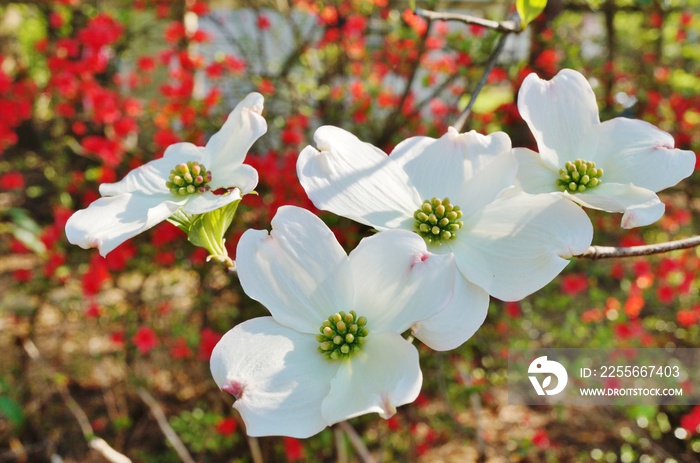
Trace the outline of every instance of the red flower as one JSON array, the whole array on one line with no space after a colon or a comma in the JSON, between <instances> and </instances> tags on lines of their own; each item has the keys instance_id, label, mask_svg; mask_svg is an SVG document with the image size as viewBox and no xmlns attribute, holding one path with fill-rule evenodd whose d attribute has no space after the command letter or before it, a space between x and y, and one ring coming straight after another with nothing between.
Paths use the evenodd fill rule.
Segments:
<instances>
[{"instance_id":1,"label":"red flower","mask_svg":"<svg viewBox=\"0 0 700 463\"><path fill-rule=\"evenodd\" d=\"M170 351L171 356L176 359L188 358L192 356L192 351L184 338L178 338L173 346Z\"/></svg>"},{"instance_id":2,"label":"red flower","mask_svg":"<svg viewBox=\"0 0 700 463\"><path fill-rule=\"evenodd\" d=\"M159 344L159 342L155 332L149 327L141 326L137 331L133 337L132 340L134 344L143 355L147 354L149 352Z\"/></svg>"},{"instance_id":3,"label":"red flower","mask_svg":"<svg viewBox=\"0 0 700 463\"><path fill-rule=\"evenodd\" d=\"M96 252L90 260L88 271L82 276L82 289L85 296L92 296L98 293L101 289L104 283L111 277L107 265L106 260L98 254Z\"/></svg>"},{"instance_id":4,"label":"red flower","mask_svg":"<svg viewBox=\"0 0 700 463\"><path fill-rule=\"evenodd\" d=\"M283 439L287 461L291 462L301 460L305 458L305 454L303 445L301 440L289 437L284 437Z\"/></svg>"},{"instance_id":5,"label":"red flower","mask_svg":"<svg viewBox=\"0 0 700 463\"><path fill-rule=\"evenodd\" d=\"M669 304L673 301L675 297L675 293L672 287L665 284L658 287L657 292L657 297L659 301L665 304Z\"/></svg>"},{"instance_id":6,"label":"red flower","mask_svg":"<svg viewBox=\"0 0 700 463\"><path fill-rule=\"evenodd\" d=\"M209 6L203 1L197 1L192 4L192 5L188 7L188 9L197 15L200 16L206 15L209 11Z\"/></svg>"},{"instance_id":7,"label":"red flower","mask_svg":"<svg viewBox=\"0 0 700 463\"><path fill-rule=\"evenodd\" d=\"M567 274L562 277L561 284L561 288L562 292L570 296L574 296L587 290L588 286L588 280L586 276L582 274Z\"/></svg>"},{"instance_id":8,"label":"red flower","mask_svg":"<svg viewBox=\"0 0 700 463\"><path fill-rule=\"evenodd\" d=\"M215 429L217 433L224 436L228 436L234 434L238 426L236 421L233 418L229 417L227 418L223 418L216 424Z\"/></svg>"},{"instance_id":9,"label":"red flower","mask_svg":"<svg viewBox=\"0 0 700 463\"><path fill-rule=\"evenodd\" d=\"M632 318L636 318L645 304L644 298L639 295L630 295L625 302L624 306L624 310L628 317Z\"/></svg>"},{"instance_id":10,"label":"red flower","mask_svg":"<svg viewBox=\"0 0 700 463\"><path fill-rule=\"evenodd\" d=\"M7 172L0 177L0 189L5 190L16 190L23 189L25 186L24 176L19 172Z\"/></svg>"},{"instance_id":11,"label":"red flower","mask_svg":"<svg viewBox=\"0 0 700 463\"><path fill-rule=\"evenodd\" d=\"M274 94L275 90L275 86L274 85L271 81L267 79L263 79L258 85L258 91L263 94L265 95L269 95Z\"/></svg>"},{"instance_id":12,"label":"red flower","mask_svg":"<svg viewBox=\"0 0 700 463\"><path fill-rule=\"evenodd\" d=\"M505 311L509 318L516 318L521 317L522 313L519 302L506 302L505 305Z\"/></svg>"},{"instance_id":13,"label":"red flower","mask_svg":"<svg viewBox=\"0 0 700 463\"><path fill-rule=\"evenodd\" d=\"M680 325L687 328L697 323L700 319L700 313L692 310L679 310L677 314L677 320Z\"/></svg>"},{"instance_id":14,"label":"red flower","mask_svg":"<svg viewBox=\"0 0 700 463\"><path fill-rule=\"evenodd\" d=\"M153 57L145 56L138 58L137 65L141 71L148 72L153 71L155 68L155 61Z\"/></svg>"},{"instance_id":15,"label":"red flower","mask_svg":"<svg viewBox=\"0 0 700 463\"><path fill-rule=\"evenodd\" d=\"M185 29L183 23L179 21L174 21L167 27L165 33L165 37L167 41L172 43L184 38L185 34Z\"/></svg>"},{"instance_id":16,"label":"red flower","mask_svg":"<svg viewBox=\"0 0 700 463\"><path fill-rule=\"evenodd\" d=\"M209 361L213 350L216 345L222 337L222 334L214 331L209 328L204 328L201 333L200 336L198 359L204 361Z\"/></svg>"},{"instance_id":17,"label":"red flower","mask_svg":"<svg viewBox=\"0 0 700 463\"><path fill-rule=\"evenodd\" d=\"M85 315L89 318L96 318L100 316L102 312L101 308L99 306L96 302L92 302L89 306L85 311Z\"/></svg>"},{"instance_id":18,"label":"red flower","mask_svg":"<svg viewBox=\"0 0 700 463\"><path fill-rule=\"evenodd\" d=\"M269 18L265 15L259 15L257 19L257 27L262 30L266 30L269 29L271 24Z\"/></svg>"},{"instance_id":19,"label":"red flower","mask_svg":"<svg viewBox=\"0 0 700 463\"><path fill-rule=\"evenodd\" d=\"M550 447L551 443L548 434L545 430L541 429L535 432L532 438L532 443L538 447L542 449L546 449L546 448Z\"/></svg>"},{"instance_id":20,"label":"red flower","mask_svg":"<svg viewBox=\"0 0 700 463\"><path fill-rule=\"evenodd\" d=\"M124 333L122 332L115 332L111 334L110 338L111 342L117 345L122 346L124 343Z\"/></svg>"},{"instance_id":21,"label":"red flower","mask_svg":"<svg viewBox=\"0 0 700 463\"><path fill-rule=\"evenodd\" d=\"M31 280L33 273L31 269L16 269L18 270L13 271L12 275L16 282L21 283L25 283Z\"/></svg>"},{"instance_id":22,"label":"red flower","mask_svg":"<svg viewBox=\"0 0 700 463\"><path fill-rule=\"evenodd\" d=\"M700 405L696 405L691 411L691 412L682 417L680 421L681 426L692 435L700 432Z\"/></svg>"}]
</instances>

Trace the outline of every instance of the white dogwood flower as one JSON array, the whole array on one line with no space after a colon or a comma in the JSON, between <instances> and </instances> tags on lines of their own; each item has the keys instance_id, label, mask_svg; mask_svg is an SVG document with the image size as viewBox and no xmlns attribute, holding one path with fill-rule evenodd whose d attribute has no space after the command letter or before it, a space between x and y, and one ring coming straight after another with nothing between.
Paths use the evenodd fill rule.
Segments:
<instances>
[{"instance_id":1,"label":"white dogwood flower","mask_svg":"<svg viewBox=\"0 0 700 463\"><path fill-rule=\"evenodd\" d=\"M692 174L695 164L694 152L674 148L674 140L671 135L644 121L619 117L601 123L594 93L586 78L575 70L563 69L550 81L542 80L534 73L527 76L520 89L518 100L519 111L531 130L537 143L539 154L527 148L516 148L515 152L519 165L517 184L525 191L531 193L562 191L564 196L586 207L611 212L623 213L621 224L624 229L652 224L663 215L665 206L654 193L672 186Z\"/></svg>"},{"instance_id":2,"label":"white dogwood flower","mask_svg":"<svg viewBox=\"0 0 700 463\"><path fill-rule=\"evenodd\" d=\"M66 234L70 242L84 248L97 247L103 256L125 241L167 219L178 211L188 214L201 214L216 210L240 199L256 187L258 180L257 170L243 163L248 151L254 142L267 131L267 125L261 114L263 109L263 96L253 92L237 105L219 131L211 137L205 147L199 147L189 143L176 143L167 148L162 158L151 161L131 171L120 182L100 185L99 191L102 197L72 215L66 225Z\"/></svg>"},{"instance_id":3,"label":"white dogwood flower","mask_svg":"<svg viewBox=\"0 0 700 463\"><path fill-rule=\"evenodd\" d=\"M273 315L245 321L226 333L214 349L210 363L212 375L218 386L236 397L234 407L240 412L250 436L282 435L300 438L308 437L335 423L374 411L386 419L393 415L397 407L415 400L423 383L417 349L400 335L415 323L432 316L444 307L451 297L453 283L450 277L454 264L452 256L431 254L422 240L409 232L395 231L366 238L348 256L325 224L309 211L291 206L280 207L272 222L272 231L249 230L244 233L237 248L237 268L242 287L248 296L262 303Z\"/></svg>"},{"instance_id":4,"label":"white dogwood flower","mask_svg":"<svg viewBox=\"0 0 700 463\"><path fill-rule=\"evenodd\" d=\"M518 300L546 285L567 265L569 257L583 252L592 241L592 225L581 208L555 194L531 195L512 189L517 167L508 135L499 132L486 136L473 132L461 134L451 127L442 138L414 137L401 142L389 156L377 148L336 127L324 126L317 130L314 137L318 149L308 145L299 155L297 173L301 183L316 207L363 223L379 230L402 229L414 232L424 238L431 253L453 253L459 272L455 272L455 296L447 308L433 318L413 326L414 334L433 349L444 350L456 347L468 339L484 321L488 307L489 294L503 300Z\"/></svg>"}]
</instances>

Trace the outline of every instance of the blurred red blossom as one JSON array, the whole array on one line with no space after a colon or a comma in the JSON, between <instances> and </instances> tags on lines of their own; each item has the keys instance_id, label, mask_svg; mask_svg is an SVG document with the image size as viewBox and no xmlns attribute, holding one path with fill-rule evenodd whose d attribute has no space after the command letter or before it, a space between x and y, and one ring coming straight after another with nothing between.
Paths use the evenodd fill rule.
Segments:
<instances>
[{"instance_id":1,"label":"blurred red blossom","mask_svg":"<svg viewBox=\"0 0 700 463\"><path fill-rule=\"evenodd\" d=\"M144 355L148 353L153 349L159 344L158 338L155 332L152 328L145 326L141 326L133 336L132 341L139 351Z\"/></svg>"}]
</instances>

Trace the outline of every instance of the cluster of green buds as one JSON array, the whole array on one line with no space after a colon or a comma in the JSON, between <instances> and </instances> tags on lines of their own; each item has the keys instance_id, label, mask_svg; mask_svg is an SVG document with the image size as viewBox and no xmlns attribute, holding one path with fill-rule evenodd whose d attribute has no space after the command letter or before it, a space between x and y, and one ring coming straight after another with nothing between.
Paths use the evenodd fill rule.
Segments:
<instances>
[{"instance_id":1,"label":"cluster of green buds","mask_svg":"<svg viewBox=\"0 0 700 463\"><path fill-rule=\"evenodd\" d=\"M358 318L356 312L351 310L349 313L341 312L336 313L324 320L320 328L320 334L315 337L319 343L318 351L324 355L327 359L333 360L346 359L360 350L368 333L365 327L367 323L367 319L362 316Z\"/></svg>"},{"instance_id":2,"label":"cluster of green buds","mask_svg":"<svg viewBox=\"0 0 700 463\"><path fill-rule=\"evenodd\" d=\"M444 240L454 239L458 230L464 225L461 219L463 214L459 207L451 204L448 198L441 199L433 197L429 200L425 200L421 206L414 214L414 227L418 234L422 236L428 244L437 244Z\"/></svg>"},{"instance_id":3,"label":"cluster of green buds","mask_svg":"<svg viewBox=\"0 0 700 463\"><path fill-rule=\"evenodd\" d=\"M195 193L201 193L210 189L208 185L212 178L211 172L206 169L205 166L200 164L196 161L191 161L177 165L170 172L166 186L173 194L183 196Z\"/></svg>"},{"instance_id":4,"label":"cluster of green buds","mask_svg":"<svg viewBox=\"0 0 700 463\"><path fill-rule=\"evenodd\" d=\"M579 159L572 162L570 161L566 163L564 168L560 169L559 174L559 179L557 179L557 185L561 191L567 191L571 193L578 193L583 192L598 185L602 182L601 178L603 174L603 169L595 167L595 162L591 162Z\"/></svg>"}]
</instances>

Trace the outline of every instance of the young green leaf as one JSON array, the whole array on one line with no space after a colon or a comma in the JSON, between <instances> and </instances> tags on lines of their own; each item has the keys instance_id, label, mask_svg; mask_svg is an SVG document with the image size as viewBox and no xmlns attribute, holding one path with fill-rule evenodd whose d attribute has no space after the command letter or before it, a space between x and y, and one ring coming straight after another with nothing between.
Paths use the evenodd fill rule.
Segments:
<instances>
[{"instance_id":1,"label":"young green leaf","mask_svg":"<svg viewBox=\"0 0 700 463\"><path fill-rule=\"evenodd\" d=\"M540 15L547 5L547 0L516 0L516 8L521 20L521 28L525 29L536 17Z\"/></svg>"}]
</instances>

